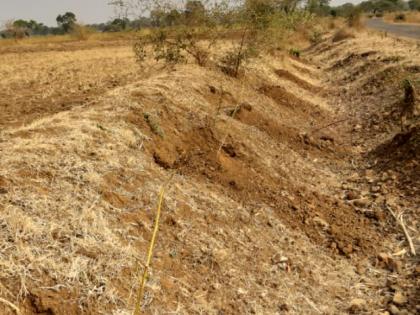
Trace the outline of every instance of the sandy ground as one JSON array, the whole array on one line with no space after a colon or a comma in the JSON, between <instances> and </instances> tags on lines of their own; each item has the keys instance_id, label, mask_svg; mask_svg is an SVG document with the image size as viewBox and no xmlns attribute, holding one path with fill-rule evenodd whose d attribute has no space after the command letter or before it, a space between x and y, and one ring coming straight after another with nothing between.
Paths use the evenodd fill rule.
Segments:
<instances>
[{"instance_id":1,"label":"sandy ground","mask_svg":"<svg viewBox=\"0 0 420 315\"><path fill-rule=\"evenodd\" d=\"M406 223L418 251L419 130L415 111L406 117L402 132L399 123L402 78L417 82L420 66L417 46L412 43L362 33L355 38L333 43L329 38L304 52L304 58L295 59L283 54L263 57L250 63L241 79L230 78L219 71L186 64L168 70L157 64L142 68L135 64L130 46L95 47L63 51L30 50L23 53L7 51L1 54L0 135L0 296L14 305L24 314L130 314L151 233L158 192L161 185L167 183L162 220L144 304L145 314L382 314L389 310L415 314L419 309L416 289L419 270L417 259L410 255L404 236L388 209L405 214ZM2 301L0 308L2 314L14 314L13 307Z\"/></svg>"}]
</instances>

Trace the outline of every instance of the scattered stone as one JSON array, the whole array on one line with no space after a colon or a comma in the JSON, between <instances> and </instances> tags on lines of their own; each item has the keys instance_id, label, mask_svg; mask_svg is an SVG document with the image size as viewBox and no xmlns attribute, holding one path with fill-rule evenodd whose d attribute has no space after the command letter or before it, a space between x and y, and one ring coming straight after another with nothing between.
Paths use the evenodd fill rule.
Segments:
<instances>
[{"instance_id":1,"label":"scattered stone","mask_svg":"<svg viewBox=\"0 0 420 315\"><path fill-rule=\"evenodd\" d=\"M323 230L328 230L330 226L329 225L325 220L317 216L313 220L318 226L322 227Z\"/></svg>"},{"instance_id":2,"label":"scattered stone","mask_svg":"<svg viewBox=\"0 0 420 315\"><path fill-rule=\"evenodd\" d=\"M393 259L390 262L390 270L394 272L401 273L402 271L402 265L401 261Z\"/></svg>"},{"instance_id":3,"label":"scattered stone","mask_svg":"<svg viewBox=\"0 0 420 315\"><path fill-rule=\"evenodd\" d=\"M357 314L362 311L365 310L366 306L366 300L358 298L354 299L350 302L349 312L355 314Z\"/></svg>"},{"instance_id":4,"label":"scattered stone","mask_svg":"<svg viewBox=\"0 0 420 315\"><path fill-rule=\"evenodd\" d=\"M350 254L353 253L353 248L352 244L348 244L344 246L340 246L339 244L339 247L344 254L348 257L350 257Z\"/></svg>"},{"instance_id":5,"label":"scattered stone","mask_svg":"<svg viewBox=\"0 0 420 315\"><path fill-rule=\"evenodd\" d=\"M381 222L385 220L385 216L383 211L376 209L373 214L374 219L376 219L376 220Z\"/></svg>"},{"instance_id":6,"label":"scattered stone","mask_svg":"<svg viewBox=\"0 0 420 315\"><path fill-rule=\"evenodd\" d=\"M382 268L385 268L393 272L396 272L401 273L402 271L402 265L401 261L395 259L390 255L385 253L381 253L378 255L378 259L380 264Z\"/></svg>"},{"instance_id":7,"label":"scattered stone","mask_svg":"<svg viewBox=\"0 0 420 315\"><path fill-rule=\"evenodd\" d=\"M346 199L349 200L353 200L358 199L360 198L360 194L358 192L354 191L348 191L346 195Z\"/></svg>"},{"instance_id":8,"label":"scattered stone","mask_svg":"<svg viewBox=\"0 0 420 315\"><path fill-rule=\"evenodd\" d=\"M379 186L375 185L377 186L372 186L371 188L371 192L374 193L379 193L381 190L381 186Z\"/></svg>"},{"instance_id":9,"label":"scattered stone","mask_svg":"<svg viewBox=\"0 0 420 315\"><path fill-rule=\"evenodd\" d=\"M369 200L365 199L355 199L357 200L353 200L353 205L359 208L366 208L368 207L370 203Z\"/></svg>"},{"instance_id":10,"label":"scattered stone","mask_svg":"<svg viewBox=\"0 0 420 315\"><path fill-rule=\"evenodd\" d=\"M393 304L392 303L389 307L389 309L388 309L391 314L394 315L400 315L400 310Z\"/></svg>"},{"instance_id":11,"label":"scattered stone","mask_svg":"<svg viewBox=\"0 0 420 315\"><path fill-rule=\"evenodd\" d=\"M394 295L393 300L392 300L394 304L401 305L403 305L407 303L408 302L407 298L404 294L399 291L397 291Z\"/></svg>"},{"instance_id":12,"label":"scattered stone","mask_svg":"<svg viewBox=\"0 0 420 315\"><path fill-rule=\"evenodd\" d=\"M354 126L353 130L356 131L360 131L362 129L362 125L358 124Z\"/></svg>"},{"instance_id":13,"label":"scattered stone","mask_svg":"<svg viewBox=\"0 0 420 315\"><path fill-rule=\"evenodd\" d=\"M361 261L363 262L359 262L356 266L356 272L360 275L362 275L366 273L367 269L367 262L365 261Z\"/></svg>"},{"instance_id":14,"label":"scattered stone","mask_svg":"<svg viewBox=\"0 0 420 315\"><path fill-rule=\"evenodd\" d=\"M349 189L350 187L347 183L343 183L341 186L342 189L345 190Z\"/></svg>"},{"instance_id":15,"label":"scattered stone","mask_svg":"<svg viewBox=\"0 0 420 315\"><path fill-rule=\"evenodd\" d=\"M289 310L289 308L287 304L282 304L278 306L278 310L281 312L288 312Z\"/></svg>"},{"instance_id":16,"label":"scattered stone","mask_svg":"<svg viewBox=\"0 0 420 315\"><path fill-rule=\"evenodd\" d=\"M335 142L333 141L335 141L333 137L325 135L324 135L320 137L320 140L327 141L333 143Z\"/></svg>"},{"instance_id":17,"label":"scattered stone","mask_svg":"<svg viewBox=\"0 0 420 315\"><path fill-rule=\"evenodd\" d=\"M209 89L211 93L215 94L217 91L217 89L213 86L209 86Z\"/></svg>"},{"instance_id":18,"label":"scattered stone","mask_svg":"<svg viewBox=\"0 0 420 315\"><path fill-rule=\"evenodd\" d=\"M252 111L252 107L253 108L251 104L247 102L244 102L240 104L240 108L243 109L247 110L248 111Z\"/></svg>"},{"instance_id":19,"label":"scattered stone","mask_svg":"<svg viewBox=\"0 0 420 315\"><path fill-rule=\"evenodd\" d=\"M379 252L378 257L380 261L388 262L388 260L390 256L388 254L384 253L380 253Z\"/></svg>"},{"instance_id":20,"label":"scattered stone","mask_svg":"<svg viewBox=\"0 0 420 315\"><path fill-rule=\"evenodd\" d=\"M365 179L368 181L366 182L373 183L375 180L374 171L372 170L366 170L365 175Z\"/></svg>"},{"instance_id":21,"label":"scattered stone","mask_svg":"<svg viewBox=\"0 0 420 315\"><path fill-rule=\"evenodd\" d=\"M288 260L288 258L279 254L275 254L271 259L272 264L277 264L286 263Z\"/></svg>"},{"instance_id":22,"label":"scattered stone","mask_svg":"<svg viewBox=\"0 0 420 315\"><path fill-rule=\"evenodd\" d=\"M243 295L247 294L248 291L242 288L238 288L237 290L237 294L239 295Z\"/></svg>"}]
</instances>

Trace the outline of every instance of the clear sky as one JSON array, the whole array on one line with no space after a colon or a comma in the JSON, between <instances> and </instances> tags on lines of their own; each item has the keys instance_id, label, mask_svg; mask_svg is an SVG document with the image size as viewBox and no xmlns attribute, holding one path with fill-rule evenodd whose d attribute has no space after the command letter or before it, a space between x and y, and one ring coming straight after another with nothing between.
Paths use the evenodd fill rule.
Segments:
<instances>
[{"instance_id":1,"label":"clear sky","mask_svg":"<svg viewBox=\"0 0 420 315\"><path fill-rule=\"evenodd\" d=\"M78 21L87 24L105 22L114 17L114 12L112 7L106 4L110 1L108 0L0 0L0 26L6 21L14 19L32 19L50 26L56 25L56 20L57 15L70 11L76 14ZM340 4L348 2L359 2L362 0L332 0L332 5Z\"/></svg>"},{"instance_id":2,"label":"clear sky","mask_svg":"<svg viewBox=\"0 0 420 315\"><path fill-rule=\"evenodd\" d=\"M106 22L114 16L113 8L107 4L110 0L0 0L0 25L9 20L14 19L32 19L50 26L55 26L57 15L70 11L76 14L78 21L86 24L93 23Z\"/></svg>"}]
</instances>

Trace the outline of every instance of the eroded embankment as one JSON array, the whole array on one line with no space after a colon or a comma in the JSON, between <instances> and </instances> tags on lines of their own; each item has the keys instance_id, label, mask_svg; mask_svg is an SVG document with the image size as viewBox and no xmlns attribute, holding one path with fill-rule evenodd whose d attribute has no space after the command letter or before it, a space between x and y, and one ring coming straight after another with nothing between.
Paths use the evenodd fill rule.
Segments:
<instances>
[{"instance_id":1,"label":"eroded embankment","mask_svg":"<svg viewBox=\"0 0 420 315\"><path fill-rule=\"evenodd\" d=\"M0 193L2 264L0 293L28 313L70 314L125 313L133 307L133 296L137 286L138 268L144 260L150 236L159 186L171 177L165 197L163 216L145 301L145 310L152 314L175 312L182 314L276 314L340 314L348 312L352 299L363 298L365 312L376 311L386 307L386 294L379 290L386 278L377 262L378 254L394 246L395 230L384 233L388 218L381 208L367 208L363 198L349 198L349 192L361 187L358 182L359 152L348 142L349 132L340 122L347 118L347 107L338 108L336 100L341 99L333 84L324 82L330 70L317 67L326 54L337 54L329 62L338 62L347 56L328 41L324 53L307 52L314 62L269 57L256 61L241 80L230 78L215 70L188 65L178 66L174 72L163 70L133 84L113 90L90 106L79 107L34 122L24 127L5 129L0 135ZM350 176L354 180L351 188L347 182Z\"/></svg>"},{"instance_id":2,"label":"eroded embankment","mask_svg":"<svg viewBox=\"0 0 420 315\"><path fill-rule=\"evenodd\" d=\"M389 271L378 273L384 279L385 287L381 295L381 300L390 313L413 314L418 313L418 283L416 279L419 275L418 260L416 256L408 253L414 250L419 253L419 193L420 183L419 148L420 102L418 95L420 88L420 54L417 43L363 34L354 39L336 43L324 43L307 51L313 62L325 68L325 81L336 85L336 89L330 91L329 98L339 104L336 110L347 117L343 129L347 130L351 144L355 152L355 174L345 181L343 187L353 195L364 198L362 212L368 217L383 217L379 221L383 229L385 251L378 256L377 265ZM399 225L391 215L392 210L405 224L413 242L413 249L409 249L408 242ZM403 303L397 303L402 291L405 298Z\"/></svg>"}]
</instances>

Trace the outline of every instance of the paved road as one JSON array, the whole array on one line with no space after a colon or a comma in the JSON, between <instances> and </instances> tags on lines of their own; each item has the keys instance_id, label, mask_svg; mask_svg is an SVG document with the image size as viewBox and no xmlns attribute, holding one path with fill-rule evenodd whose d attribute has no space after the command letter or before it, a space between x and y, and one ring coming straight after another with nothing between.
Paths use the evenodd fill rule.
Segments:
<instances>
[{"instance_id":1,"label":"paved road","mask_svg":"<svg viewBox=\"0 0 420 315\"><path fill-rule=\"evenodd\" d=\"M420 25L406 24L393 24L384 22L382 19L374 18L366 21L367 27L390 33L400 37L408 37L416 39L420 39Z\"/></svg>"}]
</instances>

